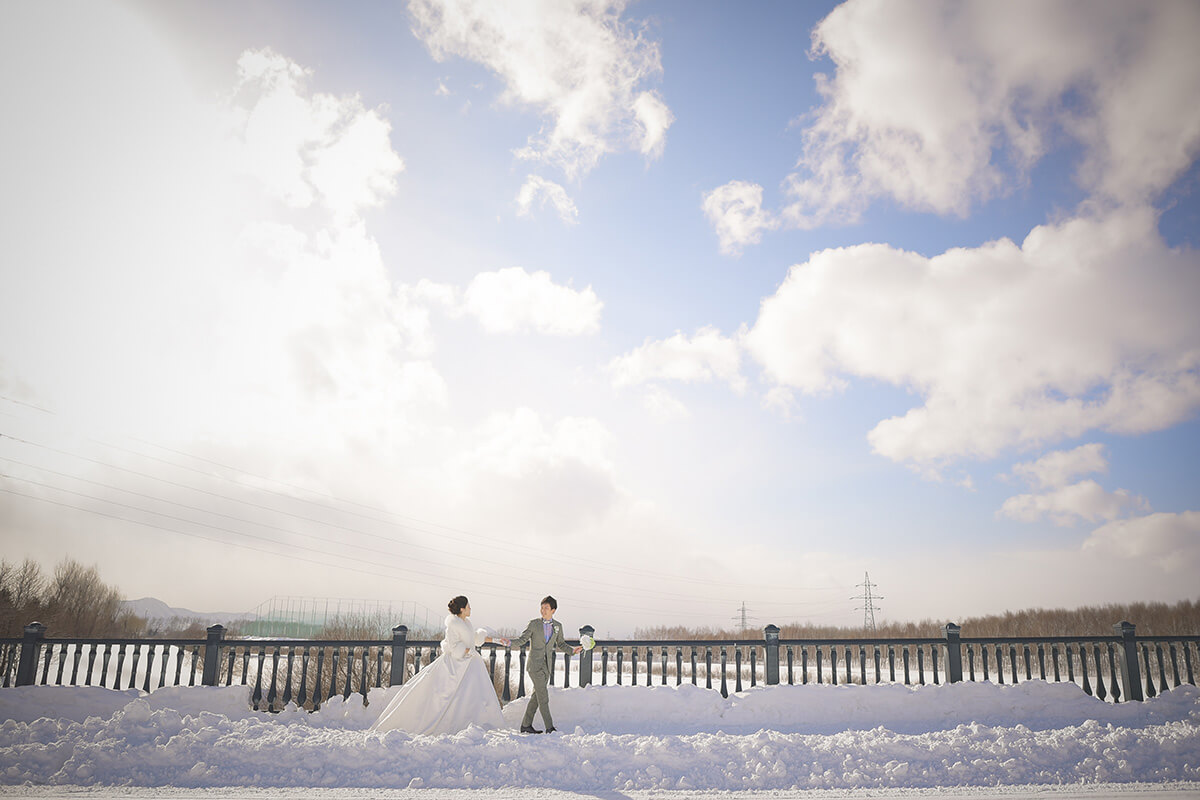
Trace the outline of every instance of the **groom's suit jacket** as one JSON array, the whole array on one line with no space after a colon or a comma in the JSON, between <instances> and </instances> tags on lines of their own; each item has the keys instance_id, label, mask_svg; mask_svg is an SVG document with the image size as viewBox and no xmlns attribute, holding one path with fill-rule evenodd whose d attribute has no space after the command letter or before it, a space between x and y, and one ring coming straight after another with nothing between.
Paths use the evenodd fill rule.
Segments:
<instances>
[{"instance_id":1,"label":"groom's suit jacket","mask_svg":"<svg viewBox=\"0 0 1200 800\"><path fill-rule=\"evenodd\" d=\"M574 653L574 648L567 644L563 632L562 624L555 619L552 623L552 632L549 640L545 640L543 622L540 617L530 621L527 627L520 636L512 640L512 645L516 648L528 643L530 647L527 669L531 676L543 675L548 676L550 672L552 654L556 649L566 653Z\"/></svg>"}]
</instances>

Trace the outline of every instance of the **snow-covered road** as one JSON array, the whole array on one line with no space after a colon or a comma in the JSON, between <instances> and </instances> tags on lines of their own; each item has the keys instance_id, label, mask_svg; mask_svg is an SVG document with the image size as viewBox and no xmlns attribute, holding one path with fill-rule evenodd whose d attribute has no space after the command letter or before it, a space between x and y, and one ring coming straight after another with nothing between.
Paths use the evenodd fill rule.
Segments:
<instances>
[{"instance_id":1,"label":"snow-covered road","mask_svg":"<svg viewBox=\"0 0 1200 800\"><path fill-rule=\"evenodd\" d=\"M1145 703L1111 705L1092 699L1072 685L1031 682L1014 686L959 684L947 686L763 686L728 698L697 687L593 687L552 691L552 703L564 733L526 737L514 732L525 701L513 701L503 712L514 729L490 731L473 728L453 736L413 737L395 730L382 735L365 731L393 690L376 690L365 709L359 697L328 704L316 715L294 710L272 715L248 711L243 687L162 689L149 695L93 688L30 687L0 691L0 781L4 792L39 797L283 797L301 787L320 789L319 798L389 796L446 796L443 790L489 789L489 795L520 798L708 796L711 792L765 792L764 797L871 797L915 794L945 797L1110 796L1200 797L1200 690L1186 685Z\"/></svg>"}]
</instances>

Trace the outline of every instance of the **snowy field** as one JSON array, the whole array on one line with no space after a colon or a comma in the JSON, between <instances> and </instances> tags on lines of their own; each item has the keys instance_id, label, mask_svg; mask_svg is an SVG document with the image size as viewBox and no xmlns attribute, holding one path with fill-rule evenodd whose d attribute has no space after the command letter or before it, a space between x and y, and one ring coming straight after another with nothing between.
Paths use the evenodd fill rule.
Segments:
<instances>
[{"instance_id":1,"label":"snowy field","mask_svg":"<svg viewBox=\"0 0 1200 800\"><path fill-rule=\"evenodd\" d=\"M526 700L513 701L503 711L510 730L470 729L454 736L415 737L396 731L376 735L366 730L395 690L372 690L367 709L358 696L335 700L314 715L293 709L272 715L248 710L246 687L165 688L146 696L136 690L42 686L0 689L0 795L42 798L278 798L302 795L315 798L426 797L600 798L749 797L782 798L942 797L947 798L1200 797L1200 690L1186 685L1147 702L1114 705L1090 698L1074 685L1031 682L1013 686L962 683L942 686L763 686L724 699L716 692L693 687L601 687L550 690L559 734L526 737L515 731Z\"/></svg>"}]
</instances>

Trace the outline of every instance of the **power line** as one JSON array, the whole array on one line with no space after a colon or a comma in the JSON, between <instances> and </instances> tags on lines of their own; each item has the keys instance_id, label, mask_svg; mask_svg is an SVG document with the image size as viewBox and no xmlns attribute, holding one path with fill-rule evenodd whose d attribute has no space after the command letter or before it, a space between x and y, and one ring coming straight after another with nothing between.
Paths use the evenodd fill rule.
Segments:
<instances>
[{"instance_id":1,"label":"power line","mask_svg":"<svg viewBox=\"0 0 1200 800\"><path fill-rule=\"evenodd\" d=\"M744 633L749 627L749 621L755 621L758 619L752 616L748 616L748 610L744 601L743 600L740 606L738 615L732 618L734 621L739 623L739 630Z\"/></svg>"}]
</instances>

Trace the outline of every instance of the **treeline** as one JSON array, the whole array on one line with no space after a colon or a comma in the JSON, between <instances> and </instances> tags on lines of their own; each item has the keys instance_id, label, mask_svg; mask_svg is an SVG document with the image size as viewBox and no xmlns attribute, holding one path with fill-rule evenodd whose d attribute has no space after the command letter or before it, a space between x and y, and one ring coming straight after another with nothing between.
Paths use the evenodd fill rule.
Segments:
<instances>
[{"instance_id":1,"label":"treeline","mask_svg":"<svg viewBox=\"0 0 1200 800\"><path fill-rule=\"evenodd\" d=\"M1138 635L1200 635L1200 601L1186 600L1172 604L1144 602L1083 607L1074 609L1052 609L1038 608L957 620L878 623L873 635L861 627L844 627L794 623L780 624L782 639L852 638L927 638L940 637L946 621L961 624L963 637L1112 635L1114 623L1126 621L1136 624ZM716 639L761 638L761 629L742 631L728 628L668 626L638 627L633 636L638 639Z\"/></svg>"},{"instance_id":2,"label":"treeline","mask_svg":"<svg viewBox=\"0 0 1200 800\"><path fill-rule=\"evenodd\" d=\"M45 623L55 637L130 637L143 635L146 627L145 620L122 608L122 598L118 587L104 583L95 566L87 567L68 557L55 566L52 574L47 575L38 563L28 558L19 565L0 560L0 637L20 637L25 625L34 621Z\"/></svg>"}]
</instances>

